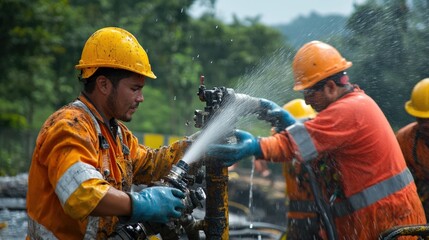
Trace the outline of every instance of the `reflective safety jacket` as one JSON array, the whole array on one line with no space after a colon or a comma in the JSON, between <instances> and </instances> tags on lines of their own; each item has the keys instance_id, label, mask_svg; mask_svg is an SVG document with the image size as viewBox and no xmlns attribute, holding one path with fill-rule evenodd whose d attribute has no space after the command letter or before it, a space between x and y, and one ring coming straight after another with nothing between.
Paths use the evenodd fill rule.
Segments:
<instances>
[{"instance_id":1,"label":"reflective safety jacket","mask_svg":"<svg viewBox=\"0 0 429 240\"><path fill-rule=\"evenodd\" d=\"M95 217L89 215L104 196L110 187L129 192L132 184L149 184L168 174L172 165L180 159L185 142L179 141L170 146L154 150L139 144L137 139L122 123L115 120L108 121L102 117L95 107L82 93L76 101L60 109L50 116L41 128L35 147L29 172L29 180L27 196L28 228L28 238L33 239L106 239L114 230L118 221L118 217Z\"/></svg>"},{"instance_id":2,"label":"reflective safety jacket","mask_svg":"<svg viewBox=\"0 0 429 240\"><path fill-rule=\"evenodd\" d=\"M314 161L325 158L333 160L336 171L338 172L341 194L333 193L327 197L332 205L332 212L335 218L337 232L340 239L377 239L380 233L394 226L410 224L422 224L426 222L422 206L418 197L413 179L405 163L401 150L393 132L386 118L375 102L361 90L357 89L332 103L312 120L307 121L303 124L298 123L291 126L285 131L270 137L260 139L261 148L265 159L278 162L283 161L290 161L294 156L303 161Z\"/></svg>"},{"instance_id":3,"label":"reflective safety jacket","mask_svg":"<svg viewBox=\"0 0 429 240\"><path fill-rule=\"evenodd\" d=\"M422 137L420 137L420 133L418 131L418 127L417 122L409 124L398 131L396 135L398 141L402 151L407 164L414 177L417 188L418 193L423 204L427 220L429 217L429 153L429 148Z\"/></svg>"}]
</instances>

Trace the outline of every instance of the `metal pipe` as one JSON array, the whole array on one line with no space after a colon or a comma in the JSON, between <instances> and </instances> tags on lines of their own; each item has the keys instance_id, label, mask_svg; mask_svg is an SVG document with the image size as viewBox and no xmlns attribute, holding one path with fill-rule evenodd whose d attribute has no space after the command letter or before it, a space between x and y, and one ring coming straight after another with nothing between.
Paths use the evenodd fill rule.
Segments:
<instances>
[{"instance_id":1,"label":"metal pipe","mask_svg":"<svg viewBox=\"0 0 429 240\"><path fill-rule=\"evenodd\" d=\"M216 240L225 240L229 239L228 193L228 168L220 166L219 162L218 162L213 159L207 158L205 159L206 169L206 187L207 193L206 204L205 227L204 231L206 235L207 239Z\"/></svg>"}]
</instances>

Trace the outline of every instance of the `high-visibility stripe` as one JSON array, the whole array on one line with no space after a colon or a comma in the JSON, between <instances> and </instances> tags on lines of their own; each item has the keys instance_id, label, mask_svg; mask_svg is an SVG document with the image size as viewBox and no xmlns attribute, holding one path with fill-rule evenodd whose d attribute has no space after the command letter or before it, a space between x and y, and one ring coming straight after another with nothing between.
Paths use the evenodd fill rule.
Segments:
<instances>
[{"instance_id":1,"label":"high-visibility stripe","mask_svg":"<svg viewBox=\"0 0 429 240\"><path fill-rule=\"evenodd\" d=\"M58 239L54 234L41 224L40 224L33 219L29 216L28 217L28 223L27 234L30 239L33 240L45 239L46 240L56 240ZM90 216L88 219L88 223L87 228L85 235L83 239L86 240L92 240L96 239L97 230L99 223L100 218L98 217L94 217Z\"/></svg>"},{"instance_id":2,"label":"high-visibility stripe","mask_svg":"<svg viewBox=\"0 0 429 240\"><path fill-rule=\"evenodd\" d=\"M308 132L303 124L299 122L297 122L287 128L288 133L293 137L300 153L302 158L305 162L310 161L314 159L318 156L318 153L312 140Z\"/></svg>"},{"instance_id":3,"label":"high-visibility stripe","mask_svg":"<svg viewBox=\"0 0 429 240\"><path fill-rule=\"evenodd\" d=\"M306 200L290 200L289 205L289 212L298 212L313 213L318 211L314 201Z\"/></svg>"},{"instance_id":4,"label":"high-visibility stripe","mask_svg":"<svg viewBox=\"0 0 429 240\"><path fill-rule=\"evenodd\" d=\"M335 216L344 216L353 213L353 212L368 206L400 190L409 184L414 180L408 168L401 173L378 183L355 194L343 201L334 203L332 210ZM310 136L304 125L299 122L287 128L287 131L291 134L294 139L301 154L302 159L306 162L313 160L319 155Z\"/></svg>"},{"instance_id":5,"label":"high-visibility stripe","mask_svg":"<svg viewBox=\"0 0 429 240\"><path fill-rule=\"evenodd\" d=\"M28 225L27 232L28 237L32 240L44 239L55 240L57 239L53 233L47 229L42 225L38 223L29 216L27 221Z\"/></svg>"},{"instance_id":6,"label":"high-visibility stripe","mask_svg":"<svg viewBox=\"0 0 429 240\"><path fill-rule=\"evenodd\" d=\"M340 202L335 202L332 207L333 211L336 216L344 216L353 213L353 212L366 207L402 189L414 181L413 177L411 173L407 167L405 170L398 174L380 182L359 192Z\"/></svg>"},{"instance_id":7,"label":"high-visibility stripe","mask_svg":"<svg viewBox=\"0 0 429 240\"><path fill-rule=\"evenodd\" d=\"M87 240L91 240L96 239L98 228L100 221L100 217L89 216L88 218L88 222L84 238L82 239Z\"/></svg>"},{"instance_id":8,"label":"high-visibility stripe","mask_svg":"<svg viewBox=\"0 0 429 240\"><path fill-rule=\"evenodd\" d=\"M66 202L72 193L75 192L78 187L84 182L90 179L103 179L103 178L100 172L96 170L94 166L81 162L77 162L67 169L67 170L61 177L56 186L55 191L62 205Z\"/></svg>"}]
</instances>

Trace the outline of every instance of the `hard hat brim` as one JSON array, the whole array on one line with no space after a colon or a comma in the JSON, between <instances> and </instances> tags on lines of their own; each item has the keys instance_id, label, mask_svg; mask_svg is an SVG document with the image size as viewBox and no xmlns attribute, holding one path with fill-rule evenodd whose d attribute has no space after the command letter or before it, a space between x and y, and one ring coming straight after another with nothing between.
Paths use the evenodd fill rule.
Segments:
<instances>
[{"instance_id":1,"label":"hard hat brim","mask_svg":"<svg viewBox=\"0 0 429 240\"><path fill-rule=\"evenodd\" d=\"M411 101L407 101L405 105L405 108L406 112L412 116L420 118L429 118L429 111L421 111L414 108L416 107L413 106Z\"/></svg>"}]
</instances>

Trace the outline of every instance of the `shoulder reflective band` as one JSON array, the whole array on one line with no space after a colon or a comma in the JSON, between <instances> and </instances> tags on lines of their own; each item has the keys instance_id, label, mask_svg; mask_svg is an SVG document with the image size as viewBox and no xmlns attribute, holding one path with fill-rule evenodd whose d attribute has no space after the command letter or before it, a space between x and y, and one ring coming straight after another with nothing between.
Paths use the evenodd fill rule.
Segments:
<instances>
[{"instance_id":1,"label":"shoulder reflective band","mask_svg":"<svg viewBox=\"0 0 429 240\"><path fill-rule=\"evenodd\" d=\"M318 156L318 153L310 136L308 132L303 124L299 122L297 122L286 129L288 132L293 138L294 139L303 160L306 162L310 161L314 159Z\"/></svg>"},{"instance_id":2,"label":"shoulder reflective band","mask_svg":"<svg viewBox=\"0 0 429 240\"><path fill-rule=\"evenodd\" d=\"M314 201L306 200L290 200L289 205L289 212L297 212L314 213L318 211Z\"/></svg>"},{"instance_id":3,"label":"shoulder reflective band","mask_svg":"<svg viewBox=\"0 0 429 240\"><path fill-rule=\"evenodd\" d=\"M361 192L355 194L344 200L340 202L335 202L332 207L334 215L339 217L347 215L353 213L353 212L366 207L402 189L414 181L414 180L408 168L400 173L374 185L365 189Z\"/></svg>"}]
</instances>

